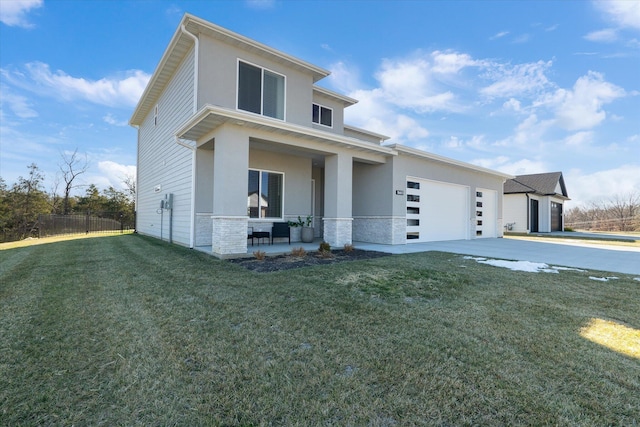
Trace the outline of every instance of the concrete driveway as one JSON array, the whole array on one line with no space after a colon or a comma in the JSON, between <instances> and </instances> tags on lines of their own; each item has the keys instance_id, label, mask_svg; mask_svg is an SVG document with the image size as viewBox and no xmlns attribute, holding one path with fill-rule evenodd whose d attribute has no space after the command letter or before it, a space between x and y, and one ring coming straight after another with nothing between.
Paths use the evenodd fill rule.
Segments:
<instances>
[{"instance_id":1,"label":"concrete driveway","mask_svg":"<svg viewBox=\"0 0 640 427\"><path fill-rule=\"evenodd\" d=\"M354 246L359 249L374 250L396 254L436 251L510 260L540 262L552 265L627 274L640 276L640 248L635 247L608 245L600 243L592 244L577 241L557 239L549 239L545 242L528 240L517 238L500 238L498 239L481 239L407 244L403 245L383 245L354 242Z\"/></svg>"}]
</instances>

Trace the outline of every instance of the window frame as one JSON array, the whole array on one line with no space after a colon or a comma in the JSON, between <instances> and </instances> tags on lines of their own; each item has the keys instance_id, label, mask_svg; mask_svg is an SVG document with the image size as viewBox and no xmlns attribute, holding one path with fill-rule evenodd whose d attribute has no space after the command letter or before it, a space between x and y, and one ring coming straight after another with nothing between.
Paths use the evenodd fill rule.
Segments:
<instances>
[{"instance_id":1,"label":"window frame","mask_svg":"<svg viewBox=\"0 0 640 427\"><path fill-rule=\"evenodd\" d=\"M321 126L329 128L333 128L333 108L328 107L324 105L318 103L313 101L312 106L312 123L317 124ZM328 110L330 113L331 124L329 125L322 123L322 111L323 109ZM314 121L313 112L314 107L318 106L318 122Z\"/></svg>"},{"instance_id":2,"label":"window frame","mask_svg":"<svg viewBox=\"0 0 640 427\"><path fill-rule=\"evenodd\" d=\"M286 121L287 77L283 74L270 69L240 58L237 58L236 77L236 110L247 113L260 115L261 116L283 121ZM250 110L246 110L240 107L240 69L241 63L260 70L260 114ZM282 77L283 81L282 98L282 117L275 117L264 114L265 107L264 105L265 83L265 71L273 75Z\"/></svg>"},{"instance_id":3,"label":"window frame","mask_svg":"<svg viewBox=\"0 0 640 427\"><path fill-rule=\"evenodd\" d=\"M276 174L280 175L282 183L281 190L281 216L277 217L260 216L261 210L261 197L258 198L258 217L252 217L251 218L249 208L250 210L249 201L247 201L247 214L249 221L281 220L283 220L284 216L285 204L285 172L281 171L277 171L264 169L254 168L248 168L247 173L248 175L250 171L258 172L259 176L258 183L258 191L259 197L262 193L262 173ZM247 186L247 191L249 189Z\"/></svg>"}]
</instances>

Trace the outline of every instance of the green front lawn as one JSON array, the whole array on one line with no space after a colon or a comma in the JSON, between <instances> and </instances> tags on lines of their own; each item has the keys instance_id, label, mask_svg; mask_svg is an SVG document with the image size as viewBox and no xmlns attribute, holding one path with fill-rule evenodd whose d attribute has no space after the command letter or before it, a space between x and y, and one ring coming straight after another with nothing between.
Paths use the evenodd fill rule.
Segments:
<instances>
[{"instance_id":1,"label":"green front lawn","mask_svg":"<svg viewBox=\"0 0 640 427\"><path fill-rule=\"evenodd\" d=\"M383 426L418 425L569 425L592 426L640 424L640 281L630 276L597 272L562 271L558 274L515 272L444 253L413 254L264 274L253 273L198 252L135 235L73 240L0 250L0 425L360 425ZM606 283L588 277L618 276Z\"/></svg>"}]
</instances>

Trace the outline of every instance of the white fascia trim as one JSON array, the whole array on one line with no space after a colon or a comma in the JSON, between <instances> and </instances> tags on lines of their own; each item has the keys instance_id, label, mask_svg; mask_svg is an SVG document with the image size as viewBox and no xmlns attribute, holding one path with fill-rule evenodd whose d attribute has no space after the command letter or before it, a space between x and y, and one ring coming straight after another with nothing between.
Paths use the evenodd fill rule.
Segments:
<instances>
[{"instance_id":1,"label":"white fascia trim","mask_svg":"<svg viewBox=\"0 0 640 427\"><path fill-rule=\"evenodd\" d=\"M387 155L397 155L397 151L393 147L383 146L379 146L369 142L364 142L356 139L309 127L302 126L260 115L243 112L206 104L197 113L178 129L175 136L179 139L199 122L204 119L210 114L220 115L232 120L244 123L252 123L261 126L265 126L278 130L301 134L349 146L355 148Z\"/></svg>"},{"instance_id":2,"label":"white fascia trim","mask_svg":"<svg viewBox=\"0 0 640 427\"><path fill-rule=\"evenodd\" d=\"M513 179L514 176L497 171L453 159L410 147L399 144L386 145L386 146L400 152L418 157L425 158L460 167L500 177L504 179Z\"/></svg>"},{"instance_id":3,"label":"white fascia trim","mask_svg":"<svg viewBox=\"0 0 640 427\"><path fill-rule=\"evenodd\" d=\"M334 98L343 102L347 106L353 105L359 102L358 100L349 97L315 85L313 87L313 91L322 94L331 98Z\"/></svg>"},{"instance_id":4,"label":"white fascia trim","mask_svg":"<svg viewBox=\"0 0 640 427\"><path fill-rule=\"evenodd\" d=\"M353 131L359 133L372 136L381 140L381 142L390 139L390 137L385 135L380 134L351 125L343 124L344 129L345 129Z\"/></svg>"},{"instance_id":5,"label":"white fascia trim","mask_svg":"<svg viewBox=\"0 0 640 427\"><path fill-rule=\"evenodd\" d=\"M190 14L186 13L183 20L187 26L190 21L204 29L211 31L234 41L264 52L286 61L297 65L308 70L322 78L326 77L331 74L330 71L314 65L308 62L292 56L256 41L249 38L207 21Z\"/></svg>"}]
</instances>

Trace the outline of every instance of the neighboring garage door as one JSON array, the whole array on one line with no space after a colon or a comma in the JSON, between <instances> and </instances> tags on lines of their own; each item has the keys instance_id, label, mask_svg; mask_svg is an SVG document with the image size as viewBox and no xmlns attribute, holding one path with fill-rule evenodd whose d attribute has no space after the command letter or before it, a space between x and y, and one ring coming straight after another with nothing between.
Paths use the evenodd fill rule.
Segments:
<instances>
[{"instance_id":1,"label":"neighboring garage door","mask_svg":"<svg viewBox=\"0 0 640 427\"><path fill-rule=\"evenodd\" d=\"M469 238L468 227L469 221L469 187L441 182L427 180L409 177L407 181L407 243L449 240L460 240Z\"/></svg>"},{"instance_id":2,"label":"neighboring garage door","mask_svg":"<svg viewBox=\"0 0 640 427\"><path fill-rule=\"evenodd\" d=\"M563 231L562 222L562 209L563 205L555 202L551 202L551 231Z\"/></svg>"},{"instance_id":3,"label":"neighboring garage door","mask_svg":"<svg viewBox=\"0 0 640 427\"><path fill-rule=\"evenodd\" d=\"M497 237L497 193L495 190L477 189L476 194L476 238L493 238Z\"/></svg>"}]
</instances>

